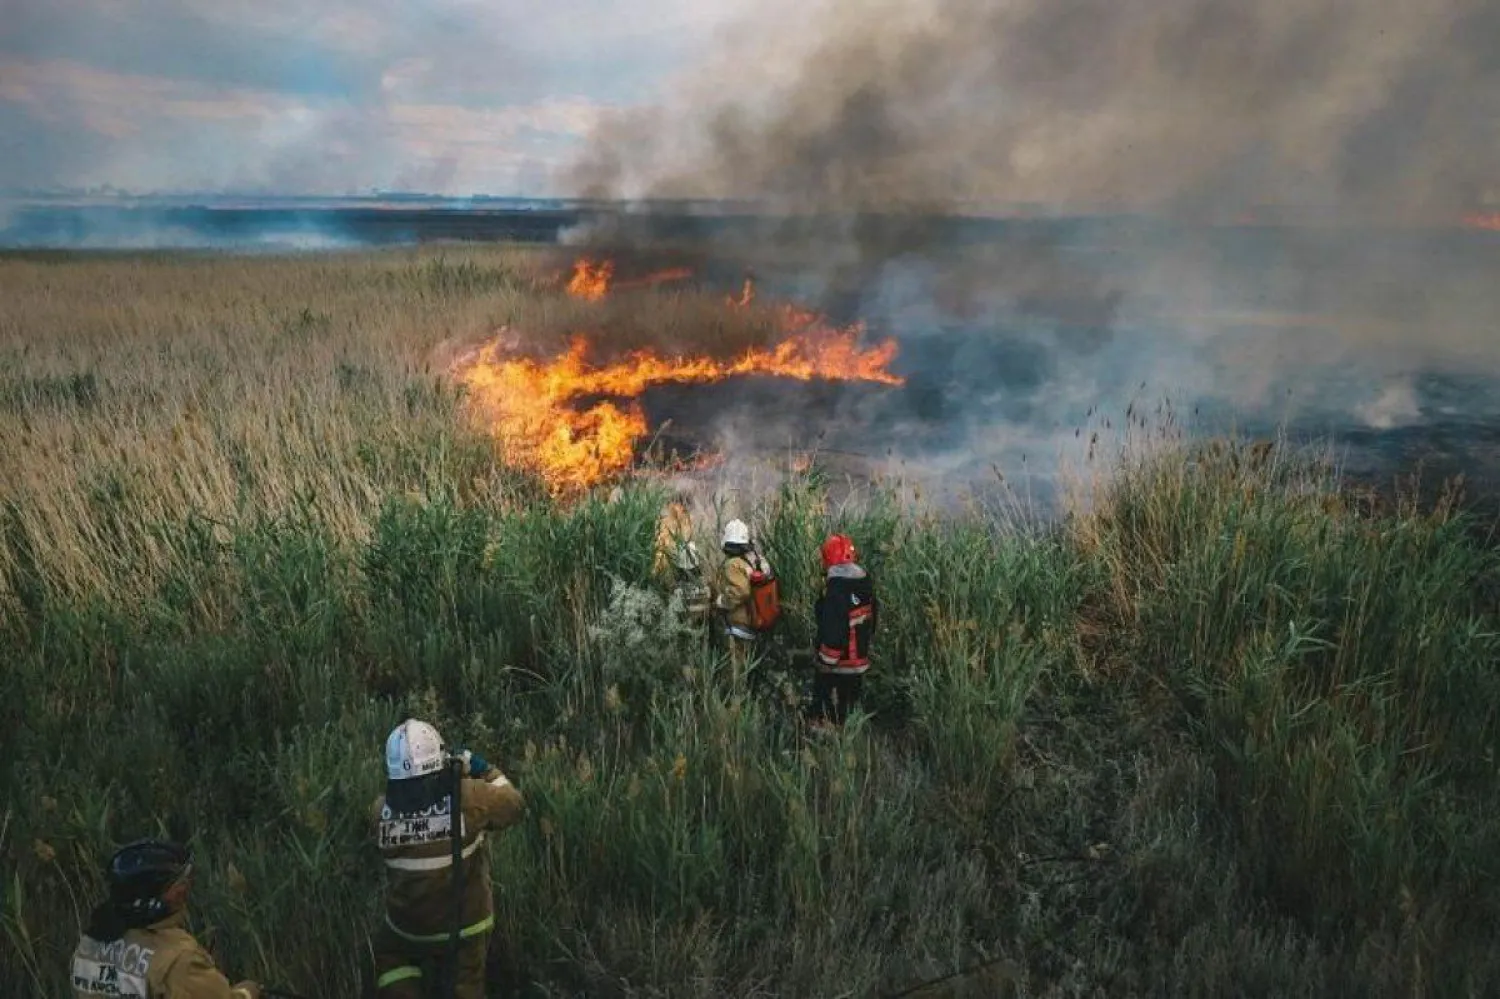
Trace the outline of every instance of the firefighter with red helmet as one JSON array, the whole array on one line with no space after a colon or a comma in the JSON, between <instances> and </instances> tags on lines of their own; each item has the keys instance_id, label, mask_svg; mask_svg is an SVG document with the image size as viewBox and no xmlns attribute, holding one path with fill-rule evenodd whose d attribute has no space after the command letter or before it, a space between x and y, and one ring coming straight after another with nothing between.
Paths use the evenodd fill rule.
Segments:
<instances>
[{"instance_id":1,"label":"firefighter with red helmet","mask_svg":"<svg viewBox=\"0 0 1500 999\"><path fill-rule=\"evenodd\" d=\"M814 682L812 712L814 724L842 725L850 711L859 701L864 677L870 666L870 651L877 620L877 604L870 575L857 561L857 553L852 539L843 534L832 534L821 547L824 587L814 606L817 635L815 658L817 672Z\"/></svg>"},{"instance_id":2,"label":"firefighter with red helmet","mask_svg":"<svg viewBox=\"0 0 1500 999\"><path fill-rule=\"evenodd\" d=\"M231 985L196 938L185 928L187 900L192 882L193 857L189 848L178 843L147 839L131 843L115 851L106 870L109 897L94 910L71 959L71 988L76 999L111 996L139 999L258 999L262 990L250 980Z\"/></svg>"}]
</instances>

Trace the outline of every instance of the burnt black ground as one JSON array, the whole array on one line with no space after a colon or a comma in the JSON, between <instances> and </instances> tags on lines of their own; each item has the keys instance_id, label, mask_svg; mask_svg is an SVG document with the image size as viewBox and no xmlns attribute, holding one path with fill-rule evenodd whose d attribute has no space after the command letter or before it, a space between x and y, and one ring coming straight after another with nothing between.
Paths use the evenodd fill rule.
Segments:
<instances>
[{"instance_id":1,"label":"burnt black ground","mask_svg":"<svg viewBox=\"0 0 1500 999\"><path fill-rule=\"evenodd\" d=\"M1272 384L1251 405L1175 384L1169 369L1161 382L1176 391L1175 410L1191 430L1331 441L1351 479L1389 492L1397 479L1419 473L1427 493L1451 476L1464 475L1469 502L1490 517L1500 508L1500 381L1479 366L1425 364L1420 346L1433 317L1474 327L1478 338L1500 318L1500 233L1452 228L1341 228L1292 224L1208 225L1129 217L968 219L906 217L770 218L737 206L670 206L623 216L599 204L489 199L466 201L399 198L226 201L205 198L70 205L56 200L9 206L0 215L0 251L46 257L59 250L194 247L236 251L468 241L549 244L616 259L618 280L677 265L694 268L690 286L734 294L752 273L760 297L786 297L819 307L837 323L864 320L872 337L895 337L904 387L792 383L756 378L708 386L665 386L647 392L647 413L679 447L724 445L775 452L824 448L843 473L890 458L954 471L974 483L1025 472L1050 474L1057 448L1111 420L1117 429L1131 403L1149 408L1158 385L1135 388L1176 363L1218 368L1216 379L1232 386L1239 373L1192 338L1195 311L1234 316L1215 343L1276 353L1330 340L1329 325L1382 324L1419 347L1403 366L1362 368L1358 349L1339 363L1277 369L1297 384ZM1356 409L1393 381L1406 384L1411 403L1391 421L1361 419ZM1192 308L1177 301L1176 274L1197 282Z\"/></svg>"}]
</instances>

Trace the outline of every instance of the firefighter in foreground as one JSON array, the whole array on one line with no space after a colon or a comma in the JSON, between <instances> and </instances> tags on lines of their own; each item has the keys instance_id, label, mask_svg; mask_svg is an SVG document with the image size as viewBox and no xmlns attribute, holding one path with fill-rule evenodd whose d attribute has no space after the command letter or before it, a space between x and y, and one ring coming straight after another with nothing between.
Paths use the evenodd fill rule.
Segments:
<instances>
[{"instance_id":1,"label":"firefighter in foreground","mask_svg":"<svg viewBox=\"0 0 1500 999\"><path fill-rule=\"evenodd\" d=\"M871 644L877 623L877 605L871 577L858 562L854 543L847 535L835 534L827 537L820 550L825 577L824 588L815 605L817 644L815 656L817 671L814 683L812 717L813 726L842 725L851 709L858 703L865 673L869 670Z\"/></svg>"},{"instance_id":2,"label":"firefighter in foreground","mask_svg":"<svg viewBox=\"0 0 1500 999\"><path fill-rule=\"evenodd\" d=\"M450 757L435 727L411 718L392 730L386 742L387 789L374 806L379 845L386 869L385 918L373 943L376 985L379 999L418 999L444 977L452 926L452 779L447 767ZM488 934L494 925L487 832L506 829L520 821L525 801L503 774L476 754L463 751L464 775L460 789L462 909L456 991L458 999L484 999Z\"/></svg>"},{"instance_id":3,"label":"firefighter in foreground","mask_svg":"<svg viewBox=\"0 0 1500 999\"><path fill-rule=\"evenodd\" d=\"M75 999L104 996L143 999L260 999L260 986L248 981L232 985L184 925L193 869L191 852L185 845L155 840L141 840L125 846L113 854L107 869L108 898L94 910L72 958L71 983Z\"/></svg>"},{"instance_id":4,"label":"firefighter in foreground","mask_svg":"<svg viewBox=\"0 0 1500 999\"><path fill-rule=\"evenodd\" d=\"M776 578L769 563L752 545L748 525L736 518L725 525L722 540L722 550L726 558L719 572L714 603L724 618L724 631L729 647L731 661L736 673L740 674L749 662L761 635L771 630L779 619L779 590Z\"/></svg>"}]
</instances>

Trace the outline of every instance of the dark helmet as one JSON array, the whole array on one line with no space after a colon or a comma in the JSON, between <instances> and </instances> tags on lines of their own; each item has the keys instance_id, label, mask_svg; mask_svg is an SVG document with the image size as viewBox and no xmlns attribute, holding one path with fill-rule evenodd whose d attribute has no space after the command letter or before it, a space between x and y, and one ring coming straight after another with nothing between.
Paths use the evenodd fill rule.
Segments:
<instances>
[{"instance_id":1,"label":"dark helmet","mask_svg":"<svg viewBox=\"0 0 1500 999\"><path fill-rule=\"evenodd\" d=\"M161 897L173 885L189 875L192 868L192 852L188 847L174 843L150 839L136 841L118 849L109 862L107 876L111 904L123 915L129 917L132 924L143 925L170 915L170 907Z\"/></svg>"}]
</instances>

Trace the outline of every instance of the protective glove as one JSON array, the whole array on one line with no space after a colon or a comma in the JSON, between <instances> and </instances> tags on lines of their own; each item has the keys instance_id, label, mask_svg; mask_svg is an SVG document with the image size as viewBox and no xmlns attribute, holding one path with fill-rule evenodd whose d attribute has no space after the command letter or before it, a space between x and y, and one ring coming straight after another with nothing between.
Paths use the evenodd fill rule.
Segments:
<instances>
[{"instance_id":1,"label":"protective glove","mask_svg":"<svg viewBox=\"0 0 1500 999\"><path fill-rule=\"evenodd\" d=\"M485 759L478 754L465 749L460 754L464 762L467 775L473 777L481 777L489 770L489 765Z\"/></svg>"}]
</instances>

